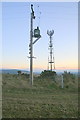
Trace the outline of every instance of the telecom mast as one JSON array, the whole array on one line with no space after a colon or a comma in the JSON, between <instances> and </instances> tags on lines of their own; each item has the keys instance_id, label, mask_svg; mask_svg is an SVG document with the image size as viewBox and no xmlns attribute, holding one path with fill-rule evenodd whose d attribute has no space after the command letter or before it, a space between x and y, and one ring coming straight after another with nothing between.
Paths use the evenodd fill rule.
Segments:
<instances>
[{"instance_id":1,"label":"telecom mast","mask_svg":"<svg viewBox=\"0 0 80 120\"><path fill-rule=\"evenodd\" d=\"M37 26L36 30L35 28L33 32L33 19L35 19L33 7L32 3L31 5L31 22L30 35L30 42L29 47L30 53L29 51L30 57L29 56L30 60L30 82L32 86L33 84L33 58L36 58L34 57L33 56L33 46L40 38L41 37L39 27ZM37 38L37 39L33 41L33 37L36 38Z\"/></svg>"},{"instance_id":2,"label":"telecom mast","mask_svg":"<svg viewBox=\"0 0 80 120\"><path fill-rule=\"evenodd\" d=\"M55 65L54 58L53 49L52 36L54 34L54 30L51 31L47 30L47 34L48 34L50 38L49 45L49 49L50 53L48 59L49 67L47 68L50 68L51 72L53 68L54 69L55 69ZM54 68L52 66L54 63ZM49 70L50 69L48 69L48 70Z\"/></svg>"}]
</instances>

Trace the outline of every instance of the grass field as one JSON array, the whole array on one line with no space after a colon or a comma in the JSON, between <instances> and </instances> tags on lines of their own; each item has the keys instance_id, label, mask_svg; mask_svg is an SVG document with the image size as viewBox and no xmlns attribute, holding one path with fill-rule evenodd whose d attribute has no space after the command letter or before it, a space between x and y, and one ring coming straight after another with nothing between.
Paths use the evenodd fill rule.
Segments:
<instances>
[{"instance_id":1,"label":"grass field","mask_svg":"<svg viewBox=\"0 0 80 120\"><path fill-rule=\"evenodd\" d=\"M2 99L3 99L2 104L2 114L3 118L77 118L78 116L78 80L76 76L73 78L69 77L69 75L67 79L64 78L64 88L62 89L60 85L60 81L57 81L58 77L57 75L56 80L56 81L53 80L49 78L35 77L34 78L34 84L32 87L29 83L29 79L27 76L23 75L17 75L7 74L3 74L2 85L2 94L3 92Z\"/></svg>"}]
</instances>

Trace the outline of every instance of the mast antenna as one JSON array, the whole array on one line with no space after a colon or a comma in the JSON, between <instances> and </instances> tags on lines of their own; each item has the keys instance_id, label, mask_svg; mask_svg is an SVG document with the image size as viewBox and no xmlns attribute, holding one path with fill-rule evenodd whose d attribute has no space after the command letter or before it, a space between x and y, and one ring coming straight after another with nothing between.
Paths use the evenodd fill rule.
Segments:
<instances>
[{"instance_id":1,"label":"mast antenna","mask_svg":"<svg viewBox=\"0 0 80 120\"><path fill-rule=\"evenodd\" d=\"M49 53L50 53L48 58L48 62L50 67L47 68L50 68L50 71L54 70L53 69L53 63L54 65L54 69L55 69L54 56L53 52L53 48L52 37L54 33L54 30L51 31L47 30L47 34L48 34L50 39L49 44Z\"/></svg>"}]
</instances>

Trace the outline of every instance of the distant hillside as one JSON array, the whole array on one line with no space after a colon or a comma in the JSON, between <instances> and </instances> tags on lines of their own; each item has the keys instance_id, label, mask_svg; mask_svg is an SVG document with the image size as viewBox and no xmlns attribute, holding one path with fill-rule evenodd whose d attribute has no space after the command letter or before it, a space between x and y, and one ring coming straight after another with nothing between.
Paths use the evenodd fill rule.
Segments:
<instances>
[{"instance_id":1,"label":"distant hillside","mask_svg":"<svg viewBox=\"0 0 80 120\"><path fill-rule=\"evenodd\" d=\"M13 74L17 74L17 71L23 71L21 72L25 73L29 74L30 72L24 69L3 69L1 70L0 68L0 73L6 73ZM73 69L61 70L57 70L59 69L55 70L55 71L58 75L59 74L65 73L63 72L66 71L74 74L78 74L78 70L76 69L77 70ZM35 71L34 69L34 74L40 74L42 72L38 70Z\"/></svg>"},{"instance_id":2,"label":"distant hillside","mask_svg":"<svg viewBox=\"0 0 80 120\"><path fill-rule=\"evenodd\" d=\"M65 70L66 71L69 72L73 74L78 74L78 70L76 69L64 69L62 70L58 69L56 70L55 70L57 74L63 74Z\"/></svg>"},{"instance_id":3,"label":"distant hillside","mask_svg":"<svg viewBox=\"0 0 80 120\"><path fill-rule=\"evenodd\" d=\"M6 73L13 74L17 74L17 71L21 71L25 73L29 73L29 71L17 69L2 69L1 71L0 69L0 73Z\"/></svg>"}]
</instances>

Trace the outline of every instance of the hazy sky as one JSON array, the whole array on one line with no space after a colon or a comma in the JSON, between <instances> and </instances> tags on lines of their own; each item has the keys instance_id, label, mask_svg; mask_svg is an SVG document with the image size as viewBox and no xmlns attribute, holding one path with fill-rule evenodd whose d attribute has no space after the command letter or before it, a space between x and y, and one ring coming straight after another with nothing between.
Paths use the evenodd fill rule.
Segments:
<instances>
[{"instance_id":1,"label":"hazy sky","mask_svg":"<svg viewBox=\"0 0 80 120\"><path fill-rule=\"evenodd\" d=\"M54 32L53 39L54 49L55 65L56 69L66 69L70 68L71 69L76 69L78 64L78 3L76 2L41 2L36 3L38 2L34 3L33 2L36 19L34 21L34 27L35 29L37 25L39 25L41 32L41 38L34 46L34 56L38 58L34 59L34 70L35 68L42 69L47 69L48 61L48 55L49 51L48 50L49 37L47 34L47 29L52 30L53 28ZM27 56L29 56L29 46L28 48L30 41L30 14L31 10L30 7L31 3L27 2L15 2L11 3L7 2L8 3L3 2L5 3L2 3L2 26L3 24L2 33L3 38L2 41L2 50L3 68L12 68L29 69L29 60ZM41 14L40 16L39 12L40 10ZM40 17L40 20L37 18ZM39 8L38 10L38 6L39 4Z\"/></svg>"}]
</instances>

